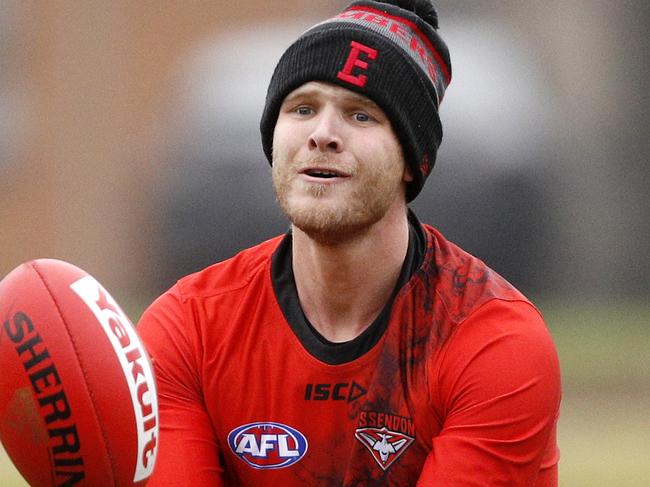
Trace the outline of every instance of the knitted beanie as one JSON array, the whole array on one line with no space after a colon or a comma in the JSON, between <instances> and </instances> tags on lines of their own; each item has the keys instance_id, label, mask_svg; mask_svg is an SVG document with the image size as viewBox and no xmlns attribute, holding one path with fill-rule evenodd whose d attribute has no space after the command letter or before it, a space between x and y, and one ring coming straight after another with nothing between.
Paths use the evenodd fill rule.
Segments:
<instances>
[{"instance_id":1,"label":"knitted beanie","mask_svg":"<svg viewBox=\"0 0 650 487\"><path fill-rule=\"evenodd\" d=\"M363 0L354 2L341 13L310 28L286 50L276 67L269 86L260 126L264 153L272 165L273 134L282 101L291 92L308 81L326 81L359 93L373 100L387 115L402 147L405 159L415 179L408 184L406 196L409 202L417 196L433 167L442 137L442 129L438 108L451 78L451 64L447 47L438 34L437 14L428 0L389 0L381 1Z\"/></svg>"}]
</instances>

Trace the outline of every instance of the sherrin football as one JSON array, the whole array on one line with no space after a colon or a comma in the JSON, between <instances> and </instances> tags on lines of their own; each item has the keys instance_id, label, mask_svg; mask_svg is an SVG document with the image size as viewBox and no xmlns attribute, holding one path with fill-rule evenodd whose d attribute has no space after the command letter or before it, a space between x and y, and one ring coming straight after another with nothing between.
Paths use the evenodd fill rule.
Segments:
<instances>
[{"instance_id":1,"label":"sherrin football","mask_svg":"<svg viewBox=\"0 0 650 487\"><path fill-rule=\"evenodd\" d=\"M25 263L15 269L0 282L0 438L11 460L31 486L143 486L154 468L158 437L158 402L151 364L131 322L106 290L89 274L73 265L59 260L41 259Z\"/></svg>"}]
</instances>

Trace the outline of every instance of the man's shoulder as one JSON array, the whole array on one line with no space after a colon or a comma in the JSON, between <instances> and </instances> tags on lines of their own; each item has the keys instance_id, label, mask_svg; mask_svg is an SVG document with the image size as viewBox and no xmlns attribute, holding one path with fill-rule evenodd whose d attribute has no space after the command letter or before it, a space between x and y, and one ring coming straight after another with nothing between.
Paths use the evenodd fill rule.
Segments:
<instances>
[{"instance_id":1,"label":"man's shoulder","mask_svg":"<svg viewBox=\"0 0 650 487\"><path fill-rule=\"evenodd\" d=\"M196 297L203 298L231 292L244 288L258 275L268 270L273 253L284 236L277 236L259 244L241 251L232 257L213 264L203 269L183 277L177 281L177 286L181 294L186 298Z\"/></svg>"},{"instance_id":2,"label":"man's shoulder","mask_svg":"<svg viewBox=\"0 0 650 487\"><path fill-rule=\"evenodd\" d=\"M435 276L435 290L436 298L441 300L448 315L455 322L461 322L475 311L488 302L493 300L530 302L518 289L479 258L471 254L452 242L446 239L440 231L428 225L423 225L427 235L428 247L427 252L430 256L432 266L430 270Z\"/></svg>"}]
</instances>

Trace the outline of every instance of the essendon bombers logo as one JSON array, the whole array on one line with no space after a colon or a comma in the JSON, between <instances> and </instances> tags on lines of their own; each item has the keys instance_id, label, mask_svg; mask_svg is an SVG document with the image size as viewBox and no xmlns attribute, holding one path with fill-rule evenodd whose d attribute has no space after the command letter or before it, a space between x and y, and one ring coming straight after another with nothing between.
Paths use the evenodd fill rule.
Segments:
<instances>
[{"instance_id":1,"label":"essendon bombers logo","mask_svg":"<svg viewBox=\"0 0 650 487\"><path fill-rule=\"evenodd\" d=\"M414 438L405 435L398 432L390 431L384 427L380 429L374 428L360 428L355 431L355 436L372 454L376 461L383 470L388 469L393 462L407 449L414 440Z\"/></svg>"},{"instance_id":2,"label":"essendon bombers logo","mask_svg":"<svg viewBox=\"0 0 650 487\"><path fill-rule=\"evenodd\" d=\"M352 70L360 70L364 71L368 69L369 65L368 60L373 60L378 56L378 51L370 47L355 41L351 41L350 48L351 48L343 69L337 73L337 78L359 87L363 87L366 85L368 77L364 74L354 74ZM367 60L362 60L363 55Z\"/></svg>"},{"instance_id":3,"label":"essendon bombers logo","mask_svg":"<svg viewBox=\"0 0 650 487\"><path fill-rule=\"evenodd\" d=\"M412 420L401 416L382 413L363 411L360 416L360 427L355 430L355 436L369 451L377 463L383 470L387 470L406 450L413 442L415 438L415 432Z\"/></svg>"},{"instance_id":4,"label":"essendon bombers logo","mask_svg":"<svg viewBox=\"0 0 650 487\"><path fill-rule=\"evenodd\" d=\"M269 422L257 422L243 425L232 430L227 437L228 444L233 453L250 466L257 469L277 469L287 467L299 461L307 453L308 445L306 437L296 429L279 423Z\"/></svg>"}]
</instances>

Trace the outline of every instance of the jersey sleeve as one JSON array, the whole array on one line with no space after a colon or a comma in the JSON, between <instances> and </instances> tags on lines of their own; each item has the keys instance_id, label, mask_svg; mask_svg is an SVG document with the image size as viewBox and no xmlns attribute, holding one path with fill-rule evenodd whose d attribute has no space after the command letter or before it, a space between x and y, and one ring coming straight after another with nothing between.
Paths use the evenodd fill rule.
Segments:
<instances>
[{"instance_id":1,"label":"jersey sleeve","mask_svg":"<svg viewBox=\"0 0 650 487\"><path fill-rule=\"evenodd\" d=\"M442 421L442 430L432 440L432 448L425 462L418 485L442 485L456 487L509 485L514 486L557 487L557 465L559 458L555 432L561 395L560 370L555 346L540 314L531 304L521 301L492 300L477 310L460 325L441 349L430 370L431 393L436 411Z\"/></svg>"},{"instance_id":2,"label":"jersey sleeve","mask_svg":"<svg viewBox=\"0 0 650 487\"><path fill-rule=\"evenodd\" d=\"M151 487L166 486L193 486L202 485L221 486L223 469L220 464L218 446L211 422L204 405L197 362L196 343L186 319L180 294L175 287L155 301L144 313L136 329L151 356L156 378L159 400L160 428L159 448L154 471L147 485Z\"/></svg>"}]
</instances>

